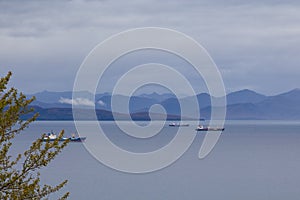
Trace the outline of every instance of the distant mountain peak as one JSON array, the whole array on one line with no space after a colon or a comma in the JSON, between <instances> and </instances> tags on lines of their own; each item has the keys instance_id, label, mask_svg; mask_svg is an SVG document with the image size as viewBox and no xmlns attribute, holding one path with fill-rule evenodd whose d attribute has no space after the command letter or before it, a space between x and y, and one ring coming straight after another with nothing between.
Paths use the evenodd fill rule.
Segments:
<instances>
[{"instance_id":1,"label":"distant mountain peak","mask_svg":"<svg viewBox=\"0 0 300 200\"><path fill-rule=\"evenodd\" d=\"M291 92L300 92L300 88L296 88L290 91Z\"/></svg>"},{"instance_id":2,"label":"distant mountain peak","mask_svg":"<svg viewBox=\"0 0 300 200\"><path fill-rule=\"evenodd\" d=\"M244 90L240 90L235 92L230 93L229 96L230 94L239 93L245 93L256 94L260 95L265 96L265 95L259 93L249 89L242 89Z\"/></svg>"},{"instance_id":3,"label":"distant mountain peak","mask_svg":"<svg viewBox=\"0 0 300 200\"><path fill-rule=\"evenodd\" d=\"M174 97L174 94L168 93L166 93L160 94L156 92L151 92L153 93L147 93L149 94L145 93L137 96L151 99L155 99L157 101L161 101L159 102L166 100L166 99Z\"/></svg>"},{"instance_id":4,"label":"distant mountain peak","mask_svg":"<svg viewBox=\"0 0 300 200\"><path fill-rule=\"evenodd\" d=\"M285 93L283 93L275 96L278 96L292 99L297 101L300 100L300 89L298 88L296 88L292 90Z\"/></svg>"},{"instance_id":5,"label":"distant mountain peak","mask_svg":"<svg viewBox=\"0 0 300 200\"><path fill-rule=\"evenodd\" d=\"M151 92L153 93L144 93L140 95L137 96L153 96L151 95L161 96L165 94L160 94L156 92Z\"/></svg>"},{"instance_id":6,"label":"distant mountain peak","mask_svg":"<svg viewBox=\"0 0 300 200\"><path fill-rule=\"evenodd\" d=\"M249 89L244 89L239 91L233 92L227 95L227 103L228 105L232 104L245 103L256 103L265 100L267 97L264 95L258 93Z\"/></svg>"},{"instance_id":7,"label":"distant mountain peak","mask_svg":"<svg viewBox=\"0 0 300 200\"><path fill-rule=\"evenodd\" d=\"M238 92L255 92L249 89L243 89Z\"/></svg>"}]
</instances>

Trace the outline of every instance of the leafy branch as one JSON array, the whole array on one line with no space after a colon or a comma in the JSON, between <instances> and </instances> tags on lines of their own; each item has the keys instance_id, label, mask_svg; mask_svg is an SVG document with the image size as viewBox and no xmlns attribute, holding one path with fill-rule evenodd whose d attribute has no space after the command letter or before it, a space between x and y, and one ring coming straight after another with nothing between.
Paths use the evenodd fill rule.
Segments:
<instances>
[{"instance_id":1,"label":"leafy branch","mask_svg":"<svg viewBox=\"0 0 300 200\"><path fill-rule=\"evenodd\" d=\"M62 150L70 141L58 142L63 137L64 131L62 131L54 141L49 141L43 142L44 135L33 142L29 148L23 154L19 154L14 158L8 153L13 144L11 140L18 134L26 128L38 117L37 113L28 119L23 121L21 116L31 113L34 109L29 107L30 103L35 100L35 98L27 99L24 94L20 93L14 88L7 89L7 85L12 74L10 71L5 77L0 79L0 199L45 199L52 193L56 192L66 185L67 180L55 186L45 185L41 185L39 169L48 165ZM66 199L69 195L68 191L60 199Z\"/></svg>"}]
</instances>

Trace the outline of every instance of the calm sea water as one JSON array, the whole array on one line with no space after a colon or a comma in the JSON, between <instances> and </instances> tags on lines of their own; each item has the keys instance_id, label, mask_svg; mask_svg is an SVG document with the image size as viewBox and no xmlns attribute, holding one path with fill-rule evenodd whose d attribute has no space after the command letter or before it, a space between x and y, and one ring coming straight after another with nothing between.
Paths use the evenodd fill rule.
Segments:
<instances>
[{"instance_id":1,"label":"calm sea water","mask_svg":"<svg viewBox=\"0 0 300 200\"><path fill-rule=\"evenodd\" d=\"M224 128L226 128L212 152L203 160L198 160L198 153L204 134L198 134L191 146L182 157L170 166L155 172L144 174L132 174L120 172L105 166L90 155L82 143L70 143L62 153L46 168L42 170L42 180L47 183L54 184L65 179L69 179L68 185L60 192L71 191L70 199L140 200L167 199L193 199L218 200L223 199L264 200L268 199L277 200L287 199L291 200L300 198L300 121L227 121ZM160 134L150 139L134 139L122 133L113 122L103 122L102 125L108 136L114 143L123 148L132 151L143 152L152 151L165 145L176 133L176 128L165 127ZM34 123L14 140L12 153L23 151L27 146L44 132L52 130L58 132L63 128L68 136L76 130L73 122L59 121L44 121ZM192 132L195 126L187 128L187 132ZM51 195L49 199L56 199L57 195ZM88 122L82 122L88 127ZM143 125L147 122L138 122Z\"/></svg>"}]
</instances>

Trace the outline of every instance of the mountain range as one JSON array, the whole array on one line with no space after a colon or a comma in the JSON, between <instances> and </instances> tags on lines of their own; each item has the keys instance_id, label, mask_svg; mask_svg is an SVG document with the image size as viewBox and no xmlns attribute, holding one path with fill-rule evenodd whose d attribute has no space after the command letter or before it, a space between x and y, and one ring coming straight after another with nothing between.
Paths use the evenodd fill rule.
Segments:
<instances>
[{"instance_id":1,"label":"mountain range","mask_svg":"<svg viewBox=\"0 0 300 200\"><path fill-rule=\"evenodd\" d=\"M149 120L149 109L156 104L161 105L164 109L166 113L160 112L151 113L151 117L155 119L163 119L167 118L169 120L190 119L188 115L181 117L179 102L189 105L194 97L184 97L178 100L174 94L160 94L156 93L148 94L143 94L129 97L122 95L117 95L113 96L117 106L117 110L112 110L111 102L112 96L110 93L106 93L94 95L88 92L80 92L75 96L79 96L83 98L72 99L72 91L62 92L54 92L45 91L30 95L26 97L36 96L36 100L31 104L40 115L38 120L73 120L72 109L72 104L76 104L82 111L82 116L81 120L89 120L88 113L94 104L96 109L96 113L99 120L114 120L112 119L126 120L131 118L135 120ZM226 94L227 104L227 110L226 119L248 120L253 119L271 120L275 119L282 120L295 120L300 119L300 89L295 89L288 92L272 96L263 95L251 90L246 89ZM200 110L201 118L210 119L211 103L211 98L215 98L206 93L196 95ZM191 106L186 109L192 112L197 110ZM124 105L129 105L129 109L128 107Z\"/></svg>"}]
</instances>

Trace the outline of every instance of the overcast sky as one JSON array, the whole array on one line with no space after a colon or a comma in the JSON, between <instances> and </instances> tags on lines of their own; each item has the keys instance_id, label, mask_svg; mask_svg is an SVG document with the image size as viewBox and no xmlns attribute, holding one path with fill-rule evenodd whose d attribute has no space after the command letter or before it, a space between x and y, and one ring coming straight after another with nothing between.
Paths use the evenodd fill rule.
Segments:
<instances>
[{"instance_id":1,"label":"overcast sky","mask_svg":"<svg viewBox=\"0 0 300 200\"><path fill-rule=\"evenodd\" d=\"M58 91L72 90L75 75L84 58L96 45L112 35L128 29L149 26L162 27L174 29L184 33L192 37L205 47L221 71L227 92L235 91L246 88L268 95L276 94L300 87L300 55L300 5L299 1L256 0L252 1L233 0L229 1L169 0L162 1L152 0L113 1L109 0L98 1L94 0L80 1L25 1L4 1L0 0L0 72L1 76L5 75L10 69L13 73L12 85L27 93L35 93L43 90Z\"/></svg>"}]
</instances>

